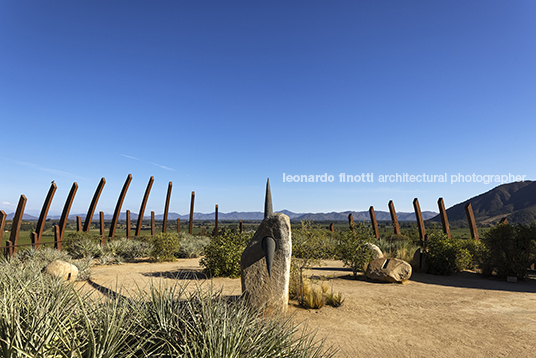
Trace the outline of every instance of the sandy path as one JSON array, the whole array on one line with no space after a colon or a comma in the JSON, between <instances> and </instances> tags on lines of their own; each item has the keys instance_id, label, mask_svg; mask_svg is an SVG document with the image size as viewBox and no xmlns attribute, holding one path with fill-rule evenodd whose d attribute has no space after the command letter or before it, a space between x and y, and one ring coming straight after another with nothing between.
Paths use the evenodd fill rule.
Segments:
<instances>
[{"instance_id":1,"label":"sandy path","mask_svg":"<svg viewBox=\"0 0 536 358\"><path fill-rule=\"evenodd\" d=\"M383 284L366 281L362 276L355 281L339 261L327 261L325 266L312 270L311 275L328 278L335 292L341 291L345 299L344 304L337 308L326 306L319 310L307 310L299 308L292 304L289 311L293 313L297 321L307 320L309 329L318 329L317 337L326 338L327 343L341 348L338 357L536 357L536 279L513 283L482 278L474 273L466 272L447 277L415 273L407 284ZM174 263L141 263L112 266L100 266L93 268L92 284L78 283L88 290L108 288L114 291L118 284L128 291L152 280L172 283L177 274L194 283L201 281L208 285L210 281L204 281L197 259L182 260ZM216 289L222 288L225 295L240 295L240 279L216 278L211 281Z\"/></svg>"}]
</instances>

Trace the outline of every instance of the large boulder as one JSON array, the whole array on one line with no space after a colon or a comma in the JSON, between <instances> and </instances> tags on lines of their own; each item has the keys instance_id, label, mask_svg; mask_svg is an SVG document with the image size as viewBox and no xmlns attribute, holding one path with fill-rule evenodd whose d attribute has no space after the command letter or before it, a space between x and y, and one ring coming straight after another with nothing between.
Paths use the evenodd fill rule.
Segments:
<instances>
[{"instance_id":1,"label":"large boulder","mask_svg":"<svg viewBox=\"0 0 536 358\"><path fill-rule=\"evenodd\" d=\"M52 262L44 268L43 272L55 278L60 278L65 281L76 281L78 274L78 268L74 265L70 263L61 260L57 260Z\"/></svg>"},{"instance_id":2,"label":"large boulder","mask_svg":"<svg viewBox=\"0 0 536 358\"><path fill-rule=\"evenodd\" d=\"M276 213L267 216L261 223L254 236L245 249L241 257L241 281L242 291L251 307L263 310L267 314L284 313L288 307L288 293L292 245L291 240L291 229L289 217L281 213Z\"/></svg>"},{"instance_id":3,"label":"large boulder","mask_svg":"<svg viewBox=\"0 0 536 358\"><path fill-rule=\"evenodd\" d=\"M366 277L372 280L383 282L389 282L393 283L396 282L400 283L407 280L411 277L412 271L411 265L403 260L390 258L379 258L370 262L366 271Z\"/></svg>"}]
</instances>

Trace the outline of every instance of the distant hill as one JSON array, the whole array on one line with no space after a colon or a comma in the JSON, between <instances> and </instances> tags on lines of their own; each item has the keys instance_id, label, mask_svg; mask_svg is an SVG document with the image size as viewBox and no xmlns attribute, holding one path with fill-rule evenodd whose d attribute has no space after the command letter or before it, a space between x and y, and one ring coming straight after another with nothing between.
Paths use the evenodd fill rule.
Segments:
<instances>
[{"instance_id":1,"label":"distant hill","mask_svg":"<svg viewBox=\"0 0 536 358\"><path fill-rule=\"evenodd\" d=\"M464 220L466 221L465 206L467 203L471 203L476 221L485 224L494 224L506 217L509 223L517 223L528 224L536 220L536 181L526 181L524 182L517 182L500 185L484 193L457 204L446 210L449 222ZM440 216L436 215L431 221L440 221Z\"/></svg>"}]
</instances>

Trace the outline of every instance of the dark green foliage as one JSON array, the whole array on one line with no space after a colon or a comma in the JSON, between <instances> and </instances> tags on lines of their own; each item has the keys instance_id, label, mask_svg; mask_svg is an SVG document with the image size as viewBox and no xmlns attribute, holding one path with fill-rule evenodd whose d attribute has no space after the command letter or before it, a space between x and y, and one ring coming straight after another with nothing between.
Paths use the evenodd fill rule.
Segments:
<instances>
[{"instance_id":1,"label":"dark green foliage","mask_svg":"<svg viewBox=\"0 0 536 358\"><path fill-rule=\"evenodd\" d=\"M204 249L204 257L200 260L200 264L204 267L204 272L209 275L216 277L221 276L235 278L240 276L240 261L242 253L254 234L250 233L240 233L229 228L220 228L218 237L213 237L208 245Z\"/></svg>"},{"instance_id":2,"label":"dark green foliage","mask_svg":"<svg viewBox=\"0 0 536 358\"><path fill-rule=\"evenodd\" d=\"M78 231L76 232L72 232L65 235L62 244L62 248L68 252L72 257L74 259L78 259L90 257L99 257L102 253L102 249L100 245L101 241L99 237L82 231Z\"/></svg>"},{"instance_id":3,"label":"dark green foliage","mask_svg":"<svg viewBox=\"0 0 536 358\"><path fill-rule=\"evenodd\" d=\"M152 246L151 255L152 259L159 262L170 261L175 261L180 245L180 241L179 236L175 233L161 233L154 236L152 240L153 248Z\"/></svg>"},{"instance_id":4,"label":"dark green foliage","mask_svg":"<svg viewBox=\"0 0 536 358\"><path fill-rule=\"evenodd\" d=\"M338 248L338 254L345 267L351 268L354 276L357 276L357 272L362 271L367 263L372 260L372 253L366 244L375 240L371 227L367 227L363 222L358 222L355 227L355 231L350 230L342 233L339 239Z\"/></svg>"},{"instance_id":5,"label":"dark green foliage","mask_svg":"<svg viewBox=\"0 0 536 358\"><path fill-rule=\"evenodd\" d=\"M429 237L425 258L429 268L429 273L440 275L447 275L467 269L472 268L474 264L473 256L468 248L476 250L478 244L474 243L467 243L466 240L455 238L449 239L447 235L442 233L431 233Z\"/></svg>"},{"instance_id":6,"label":"dark green foliage","mask_svg":"<svg viewBox=\"0 0 536 358\"><path fill-rule=\"evenodd\" d=\"M526 276L528 267L536 260L534 252L536 249L536 222L529 226L517 225L499 224L492 228L487 232L482 240L486 246L486 250L483 257L482 270L484 275L490 275L495 272L499 277L515 276L521 279Z\"/></svg>"}]
</instances>

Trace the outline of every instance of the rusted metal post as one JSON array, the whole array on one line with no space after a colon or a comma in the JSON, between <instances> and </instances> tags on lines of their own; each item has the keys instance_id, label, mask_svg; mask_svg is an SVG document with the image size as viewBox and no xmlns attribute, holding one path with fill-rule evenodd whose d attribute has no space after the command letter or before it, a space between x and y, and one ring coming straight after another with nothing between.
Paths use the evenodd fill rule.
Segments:
<instances>
[{"instance_id":1,"label":"rusted metal post","mask_svg":"<svg viewBox=\"0 0 536 358\"><path fill-rule=\"evenodd\" d=\"M129 240L131 237L131 215L130 210L126 210L126 235Z\"/></svg>"},{"instance_id":2,"label":"rusted metal post","mask_svg":"<svg viewBox=\"0 0 536 358\"><path fill-rule=\"evenodd\" d=\"M417 222L419 234L420 236L420 240L424 240L424 238L425 234L426 234L423 220L419 202L417 197L413 200L413 204Z\"/></svg>"},{"instance_id":3,"label":"rusted metal post","mask_svg":"<svg viewBox=\"0 0 536 358\"><path fill-rule=\"evenodd\" d=\"M6 218L7 216L4 211L0 210L0 246L2 246L2 239L4 231Z\"/></svg>"},{"instance_id":4,"label":"rusted metal post","mask_svg":"<svg viewBox=\"0 0 536 358\"><path fill-rule=\"evenodd\" d=\"M479 240L479 236L473 211L471 204L472 203L467 203L465 206L465 211L469 226L471 234L471 237L476 240Z\"/></svg>"},{"instance_id":5,"label":"rusted metal post","mask_svg":"<svg viewBox=\"0 0 536 358\"><path fill-rule=\"evenodd\" d=\"M206 228L204 227L202 227L202 233L200 233L204 236L206 233Z\"/></svg>"},{"instance_id":6,"label":"rusted metal post","mask_svg":"<svg viewBox=\"0 0 536 358\"><path fill-rule=\"evenodd\" d=\"M241 235L243 232L243 221L241 220L239 220L239 231Z\"/></svg>"},{"instance_id":7,"label":"rusted metal post","mask_svg":"<svg viewBox=\"0 0 536 358\"><path fill-rule=\"evenodd\" d=\"M375 213L373 206L370 206L369 210L369 214L375 237L378 239L380 238L378 226Z\"/></svg>"},{"instance_id":8,"label":"rusted metal post","mask_svg":"<svg viewBox=\"0 0 536 358\"><path fill-rule=\"evenodd\" d=\"M83 231L82 230L82 225L81 218L80 216L76 216L77 226L77 232Z\"/></svg>"},{"instance_id":9,"label":"rusted metal post","mask_svg":"<svg viewBox=\"0 0 536 358\"><path fill-rule=\"evenodd\" d=\"M15 249L14 245L11 240L7 240L6 243L6 247L5 251L9 256L13 256L15 253L14 249Z\"/></svg>"},{"instance_id":10,"label":"rusted metal post","mask_svg":"<svg viewBox=\"0 0 536 358\"><path fill-rule=\"evenodd\" d=\"M89 232L92 220L96 207L106 181L104 177L102 177L95 192L89 207L84 223L83 231L85 232Z\"/></svg>"},{"instance_id":11,"label":"rusted metal post","mask_svg":"<svg viewBox=\"0 0 536 358\"><path fill-rule=\"evenodd\" d=\"M215 205L215 223L214 236L217 237L218 235L218 205Z\"/></svg>"},{"instance_id":12,"label":"rusted metal post","mask_svg":"<svg viewBox=\"0 0 536 358\"><path fill-rule=\"evenodd\" d=\"M171 194L172 188L172 184L171 180L168 184L168 187L166 199L164 211L163 222L162 233L166 233L167 229L167 223L169 207Z\"/></svg>"},{"instance_id":13,"label":"rusted metal post","mask_svg":"<svg viewBox=\"0 0 536 358\"><path fill-rule=\"evenodd\" d=\"M18 242L20 230L21 225L24 211L27 200L25 196L21 195L19 200L15 214L12 221L12 226L10 235L10 239L12 247L12 254L16 253Z\"/></svg>"},{"instance_id":14,"label":"rusted metal post","mask_svg":"<svg viewBox=\"0 0 536 358\"><path fill-rule=\"evenodd\" d=\"M438 205L440 213L441 220L442 222L443 232L447 235L450 240L451 238L451 234L447 215L444 203L443 198L439 198L438 201Z\"/></svg>"},{"instance_id":15,"label":"rusted metal post","mask_svg":"<svg viewBox=\"0 0 536 358\"><path fill-rule=\"evenodd\" d=\"M189 234L191 235L193 231L193 224L194 206L195 193L196 192L192 191L191 198L190 214L189 221Z\"/></svg>"},{"instance_id":16,"label":"rusted metal post","mask_svg":"<svg viewBox=\"0 0 536 358\"><path fill-rule=\"evenodd\" d=\"M177 218L177 233L180 234L181 229L181 225L180 218Z\"/></svg>"},{"instance_id":17,"label":"rusted metal post","mask_svg":"<svg viewBox=\"0 0 536 358\"><path fill-rule=\"evenodd\" d=\"M101 210L99 213L100 226L101 244L103 247L105 244L105 227L104 218L104 214Z\"/></svg>"},{"instance_id":18,"label":"rusted metal post","mask_svg":"<svg viewBox=\"0 0 536 358\"><path fill-rule=\"evenodd\" d=\"M47 195L44 203L37 223L35 233L36 231L36 237L32 236L33 239L32 244L37 244L38 248L40 243L47 215L54 195L57 188L56 183L52 182Z\"/></svg>"},{"instance_id":19,"label":"rusted metal post","mask_svg":"<svg viewBox=\"0 0 536 358\"><path fill-rule=\"evenodd\" d=\"M351 228L352 232L356 233L355 232L355 223L353 219L353 215L351 212L348 216L349 226Z\"/></svg>"},{"instance_id":20,"label":"rusted metal post","mask_svg":"<svg viewBox=\"0 0 536 358\"><path fill-rule=\"evenodd\" d=\"M61 250L62 243L61 238L61 234L60 227L59 225L55 225L53 226L54 238L54 248L58 250Z\"/></svg>"},{"instance_id":21,"label":"rusted metal post","mask_svg":"<svg viewBox=\"0 0 536 358\"><path fill-rule=\"evenodd\" d=\"M392 200L390 200L388 204L391 218L394 231L394 234L399 235L401 234L399 225L395 209L394 204Z\"/></svg>"},{"instance_id":22,"label":"rusted metal post","mask_svg":"<svg viewBox=\"0 0 536 358\"><path fill-rule=\"evenodd\" d=\"M68 217L74 198L78 188L78 183L74 182L67 198L63 209L59 225L59 240L55 240L60 242L59 244L59 248L57 249L61 250L61 242L63 238Z\"/></svg>"},{"instance_id":23,"label":"rusted metal post","mask_svg":"<svg viewBox=\"0 0 536 358\"><path fill-rule=\"evenodd\" d=\"M125 182L120 195L118 199L117 203L112 220L109 235L110 238L114 238L118 220L120 212L124 199L125 196L129 186L132 179L132 175L130 174L129 174Z\"/></svg>"},{"instance_id":24,"label":"rusted metal post","mask_svg":"<svg viewBox=\"0 0 536 358\"><path fill-rule=\"evenodd\" d=\"M155 215L154 211L151 211L151 236L154 236L155 234Z\"/></svg>"},{"instance_id":25,"label":"rusted metal post","mask_svg":"<svg viewBox=\"0 0 536 358\"><path fill-rule=\"evenodd\" d=\"M334 225L335 224L331 223L330 224L329 230L332 232L334 232Z\"/></svg>"},{"instance_id":26,"label":"rusted metal post","mask_svg":"<svg viewBox=\"0 0 536 358\"><path fill-rule=\"evenodd\" d=\"M140 236L141 228L145 209L150 192L154 181L154 177L152 176L151 176L148 183L143 199L141 204L140 209L138 216L137 225L135 233L135 236Z\"/></svg>"}]
</instances>

